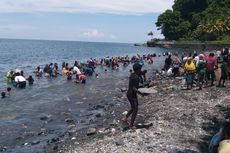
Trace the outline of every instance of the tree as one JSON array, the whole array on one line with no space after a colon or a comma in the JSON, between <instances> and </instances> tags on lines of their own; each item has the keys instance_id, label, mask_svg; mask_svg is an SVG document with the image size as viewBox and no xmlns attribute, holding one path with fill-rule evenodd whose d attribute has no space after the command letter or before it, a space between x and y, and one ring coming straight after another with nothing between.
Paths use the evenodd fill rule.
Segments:
<instances>
[{"instance_id":1,"label":"tree","mask_svg":"<svg viewBox=\"0 0 230 153\"><path fill-rule=\"evenodd\" d=\"M173 10L167 10L159 16L156 25L161 32L165 37L166 39L173 40L177 40L183 38L187 39L194 38L201 40L216 40L223 36L229 36L229 29L228 31L230 25L229 21L230 13L230 0L174 0Z\"/></svg>"},{"instance_id":2,"label":"tree","mask_svg":"<svg viewBox=\"0 0 230 153\"><path fill-rule=\"evenodd\" d=\"M172 40L176 40L180 38L185 38L186 36L187 31L189 31L190 25L190 23L180 18L180 13L178 11L166 10L165 12L158 17L158 21L156 23L159 31L160 29L162 33L166 38L167 39Z\"/></svg>"},{"instance_id":3,"label":"tree","mask_svg":"<svg viewBox=\"0 0 230 153\"><path fill-rule=\"evenodd\" d=\"M150 35L153 40L153 35L154 35L152 31L151 30L148 34L149 37Z\"/></svg>"}]
</instances>

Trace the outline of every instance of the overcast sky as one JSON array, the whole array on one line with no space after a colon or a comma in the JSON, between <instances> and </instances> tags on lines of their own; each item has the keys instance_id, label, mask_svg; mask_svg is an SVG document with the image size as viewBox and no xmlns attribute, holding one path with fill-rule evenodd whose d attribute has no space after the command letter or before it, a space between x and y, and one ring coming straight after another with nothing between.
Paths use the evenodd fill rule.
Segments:
<instances>
[{"instance_id":1,"label":"overcast sky","mask_svg":"<svg viewBox=\"0 0 230 153\"><path fill-rule=\"evenodd\" d=\"M38 39L59 40L88 41L122 42L129 42L131 43L136 42L138 43L145 42L148 38L147 34L150 30L154 32L155 37L162 37L159 31L156 30L155 23L159 14L167 9L171 9L174 0L94 0L0 0L0 38Z\"/></svg>"}]
</instances>

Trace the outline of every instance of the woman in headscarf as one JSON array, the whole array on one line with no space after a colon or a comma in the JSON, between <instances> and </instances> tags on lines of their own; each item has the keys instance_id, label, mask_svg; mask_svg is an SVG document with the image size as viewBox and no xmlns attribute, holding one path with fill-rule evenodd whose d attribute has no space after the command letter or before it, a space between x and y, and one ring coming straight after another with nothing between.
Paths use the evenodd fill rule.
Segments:
<instances>
[{"instance_id":1,"label":"woman in headscarf","mask_svg":"<svg viewBox=\"0 0 230 153\"><path fill-rule=\"evenodd\" d=\"M196 64L196 72L197 70L199 84L197 85L199 86L198 90L201 90L202 88L203 82L204 84L206 69L205 56L202 54L200 54L199 57L199 59Z\"/></svg>"},{"instance_id":2,"label":"woman in headscarf","mask_svg":"<svg viewBox=\"0 0 230 153\"><path fill-rule=\"evenodd\" d=\"M196 71L196 67L193 61L193 58L191 57L190 56L185 64L186 79L187 85L187 89L191 89L193 84L194 76L194 75Z\"/></svg>"}]
</instances>

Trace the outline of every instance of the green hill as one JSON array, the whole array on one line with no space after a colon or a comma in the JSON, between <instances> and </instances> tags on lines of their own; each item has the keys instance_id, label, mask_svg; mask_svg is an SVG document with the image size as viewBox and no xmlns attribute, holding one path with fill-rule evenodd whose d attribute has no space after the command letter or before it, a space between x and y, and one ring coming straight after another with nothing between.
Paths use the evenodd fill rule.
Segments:
<instances>
[{"instance_id":1,"label":"green hill","mask_svg":"<svg viewBox=\"0 0 230 153\"><path fill-rule=\"evenodd\" d=\"M171 40L189 40L212 41L217 41L230 42L230 0L175 0L173 5L172 10L167 10L159 16L156 25L165 37L166 39Z\"/></svg>"}]
</instances>

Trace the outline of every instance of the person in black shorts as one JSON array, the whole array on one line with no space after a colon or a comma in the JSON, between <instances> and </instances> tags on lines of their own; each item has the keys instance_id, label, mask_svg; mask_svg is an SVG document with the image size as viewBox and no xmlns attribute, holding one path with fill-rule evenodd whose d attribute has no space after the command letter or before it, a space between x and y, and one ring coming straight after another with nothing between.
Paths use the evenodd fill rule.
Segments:
<instances>
[{"instance_id":1,"label":"person in black shorts","mask_svg":"<svg viewBox=\"0 0 230 153\"><path fill-rule=\"evenodd\" d=\"M143 96L143 94L138 91L139 84L140 80L140 76L142 71L141 70L142 66L140 64L136 63L133 66L134 73L131 74L129 78L129 87L127 93L127 97L130 103L131 107L131 108L124 118L123 121L127 122L130 115L132 114L131 121L129 125L131 127L133 127L134 122L137 115L138 109L138 104L137 93Z\"/></svg>"}]
</instances>

